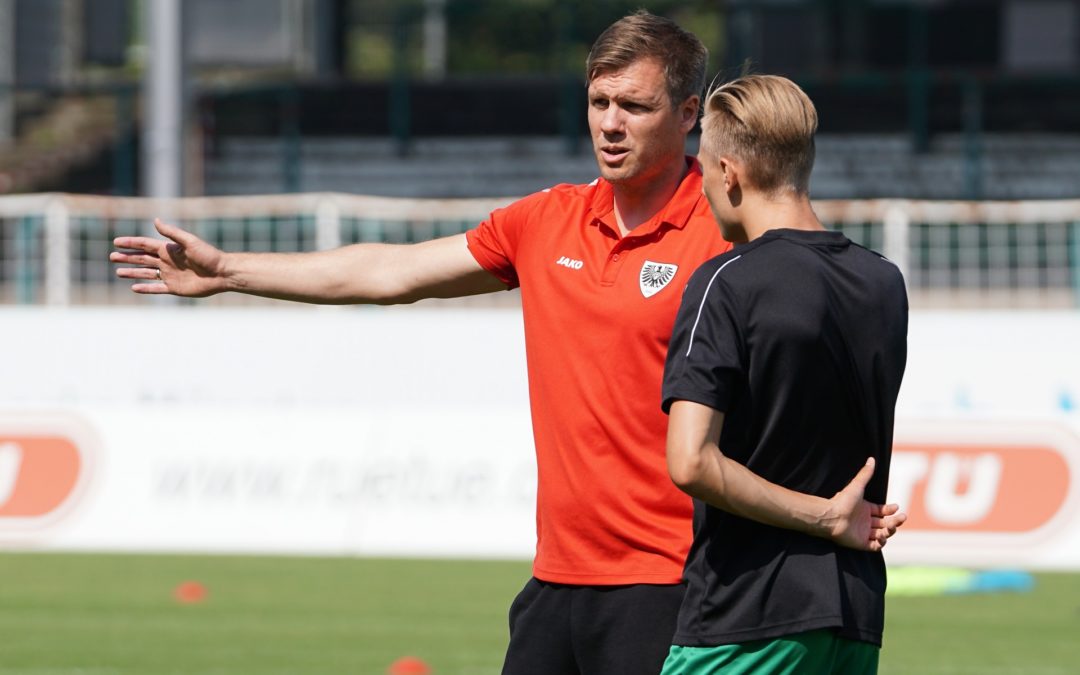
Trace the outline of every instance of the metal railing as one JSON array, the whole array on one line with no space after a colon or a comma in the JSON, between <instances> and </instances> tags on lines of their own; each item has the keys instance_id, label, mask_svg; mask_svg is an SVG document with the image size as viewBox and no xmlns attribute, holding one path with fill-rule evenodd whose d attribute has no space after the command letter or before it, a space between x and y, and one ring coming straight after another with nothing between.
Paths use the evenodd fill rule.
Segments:
<instances>
[{"instance_id":1,"label":"metal railing","mask_svg":"<svg viewBox=\"0 0 1080 675\"><path fill-rule=\"evenodd\" d=\"M0 303L38 305L123 304L147 300L128 292L128 282L116 278L108 256L115 236L151 233L155 216L179 224L226 250L297 252L324 249L357 242L409 243L466 231L510 199L402 199L325 193L160 200L114 197L95 197L53 193L0 197ZM819 217L829 227L895 261L905 273L914 307L1080 307L1080 200L1015 202L942 202L871 200L814 202ZM212 304L241 304L266 301L238 296L218 296Z\"/></svg>"}]
</instances>

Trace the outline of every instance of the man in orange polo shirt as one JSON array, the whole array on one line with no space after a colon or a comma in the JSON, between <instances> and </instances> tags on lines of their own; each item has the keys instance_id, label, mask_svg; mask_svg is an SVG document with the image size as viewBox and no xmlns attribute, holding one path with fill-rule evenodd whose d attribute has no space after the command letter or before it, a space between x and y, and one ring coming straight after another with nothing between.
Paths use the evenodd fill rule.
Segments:
<instances>
[{"instance_id":1,"label":"man in orange polo shirt","mask_svg":"<svg viewBox=\"0 0 1080 675\"><path fill-rule=\"evenodd\" d=\"M681 577L691 538L692 503L669 480L664 459L666 422L659 405L664 358L684 286L697 265L728 249L703 197L700 166L685 154L686 138L697 122L708 54L698 39L668 20L640 11L613 24L597 40L586 62L589 125L601 177L587 185L558 185L499 210L469 233L406 246L363 244L307 254L225 254L179 228L157 222L158 231L172 241L135 237L118 237L112 261L136 265L116 270L119 277L138 280L134 292L199 297L227 291L316 303L409 303L423 298L473 295L521 286L531 402L538 466L537 541L534 575L510 608L511 637L503 673L510 675L655 675L667 654L683 592Z\"/></svg>"}]
</instances>

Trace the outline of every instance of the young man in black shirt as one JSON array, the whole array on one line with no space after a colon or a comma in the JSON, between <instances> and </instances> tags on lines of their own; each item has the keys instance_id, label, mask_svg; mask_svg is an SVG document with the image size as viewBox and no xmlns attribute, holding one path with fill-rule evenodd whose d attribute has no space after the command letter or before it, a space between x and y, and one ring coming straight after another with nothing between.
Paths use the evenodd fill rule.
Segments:
<instances>
[{"instance_id":1,"label":"young man in black shirt","mask_svg":"<svg viewBox=\"0 0 1080 675\"><path fill-rule=\"evenodd\" d=\"M880 549L885 540L868 536L865 528L894 530L905 518L896 505L874 506L885 501L896 400L906 361L907 301L903 278L893 263L820 225L807 194L818 117L812 103L795 84L779 76L748 76L719 87L707 97L700 153L706 195L725 236L736 248L702 265L688 283L670 344L663 387L663 408L670 413L667 452L669 471L677 485L695 498L694 541L684 570L688 588L664 675L704 673L876 673L884 617L885 568ZM855 473L866 478L863 529L839 522L831 500ZM781 502L766 489L766 480L794 491Z\"/></svg>"}]
</instances>

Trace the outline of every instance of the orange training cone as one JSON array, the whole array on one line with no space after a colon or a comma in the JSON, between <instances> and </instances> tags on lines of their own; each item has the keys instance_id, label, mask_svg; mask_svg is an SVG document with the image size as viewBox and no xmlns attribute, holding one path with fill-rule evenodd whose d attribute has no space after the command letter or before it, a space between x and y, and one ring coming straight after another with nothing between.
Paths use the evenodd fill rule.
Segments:
<instances>
[{"instance_id":1,"label":"orange training cone","mask_svg":"<svg viewBox=\"0 0 1080 675\"><path fill-rule=\"evenodd\" d=\"M387 675L431 675L432 671L426 662L419 658L410 656L405 656L394 661L389 667L387 671Z\"/></svg>"},{"instance_id":2,"label":"orange training cone","mask_svg":"<svg viewBox=\"0 0 1080 675\"><path fill-rule=\"evenodd\" d=\"M185 604L193 604L202 602L207 598L208 592L206 587L201 583L197 581L184 581L175 588L173 594L176 601Z\"/></svg>"}]
</instances>

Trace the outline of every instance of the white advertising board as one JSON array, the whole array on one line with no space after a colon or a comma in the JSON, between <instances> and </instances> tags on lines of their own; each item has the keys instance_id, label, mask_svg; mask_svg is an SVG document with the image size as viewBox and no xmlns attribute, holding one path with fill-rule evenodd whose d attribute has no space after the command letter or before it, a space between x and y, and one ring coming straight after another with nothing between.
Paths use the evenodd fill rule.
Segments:
<instances>
[{"instance_id":1,"label":"white advertising board","mask_svg":"<svg viewBox=\"0 0 1080 675\"><path fill-rule=\"evenodd\" d=\"M535 479L520 312L510 309L317 309L227 310L175 307L128 309L3 309L3 361L0 397L0 547L14 549L246 552L529 558L535 547ZM899 406L889 498L900 501L912 518L886 550L891 562L1080 569L1080 411L1080 313L936 313L920 312L911 316L908 368Z\"/></svg>"}]
</instances>

